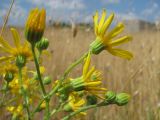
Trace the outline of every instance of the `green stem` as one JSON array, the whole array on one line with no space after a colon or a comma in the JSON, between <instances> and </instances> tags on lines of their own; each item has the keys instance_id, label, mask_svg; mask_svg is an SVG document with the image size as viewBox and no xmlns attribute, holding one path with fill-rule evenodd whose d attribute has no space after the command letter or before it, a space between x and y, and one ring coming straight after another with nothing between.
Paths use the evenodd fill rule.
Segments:
<instances>
[{"instance_id":1,"label":"green stem","mask_svg":"<svg viewBox=\"0 0 160 120\"><path fill-rule=\"evenodd\" d=\"M3 94L1 103L3 104L4 100L4 99L6 96L7 91L9 86L9 82L7 82L5 87L4 94Z\"/></svg>"},{"instance_id":2,"label":"green stem","mask_svg":"<svg viewBox=\"0 0 160 120\"><path fill-rule=\"evenodd\" d=\"M65 103L59 102L59 103L56 108L52 110L51 115L51 116L61 111L62 111L62 109Z\"/></svg>"},{"instance_id":3,"label":"green stem","mask_svg":"<svg viewBox=\"0 0 160 120\"><path fill-rule=\"evenodd\" d=\"M63 75L60 80L61 81L65 80L68 75L73 68L79 64L84 60L84 57L85 59L88 54L88 52L84 54L77 60L66 69ZM50 100L51 96L53 96L55 94L59 87L60 87L61 83L60 83L56 85L54 89L49 92L48 97ZM32 114L32 116L37 112L41 104L43 103L44 99L42 99L39 103L38 105ZM51 113L53 115L55 111L54 109ZM32 45L32 50L33 52L34 48ZM35 52L34 53L35 55Z\"/></svg>"},{"instance_id":4,"label":"green stem","mask_svg":"<svg viewBox=\"0 0 160 120\"><path fill-rule=\"evenodd\" d=\"M77 114L80 114L78 113L83 112L90 109L98 107L98 105L89 105L91 106L86 106L82 108L80 108L80 109L76 111L71 113L63 118L61 119L64 120L69 120L69 119Z\"/></svg>"},{"instance_id":5,"label":"green stem","mask_svg":"<svg viewBox=\"0 0 160 120\"><path fill-rule=\"evenodd\" d=\"M110 103L107 102L107 101L103 101L95 105L91 105L83 107L78 110L71 113L63 118L61 119L64 120L68 120L72 117L80 113L81 112L83 112L93 108L101 107L102 106L106 106L110 104ZM114 103L113 102L113 104L114 104Z\"/></svg>"},{"instance_id":6,"label":"green stem","mask_svg":"<svg viewBox=\"0 0 160 120\"><path fill-rule=\"evenodd\" d=\"M32 47L32 52L34 59L35 64L38 77L38 81L39 80L43 95L44 98L46 103L46 115L45 119L48 120L50 119L50 114L49 107L49 103L50 99L47 98L47 94L44 86L43 83L40 72L39 63L35 53L35 46L33 43L31 47Z\"/></svg>"},{"instance_id":7,"label":"green stem","mask_svg":"<svg viewBox=\"0 0 160 120\"><path fill-rule=\"evenodd\" d=\"M43 98L38 104L34 111L32 112L31 116L34 116L35 113L38 112L40 107L44 100Z\"/></svg>"},{"instance_id":8,"label":"green stem","mask_svg":"<svg viewBox=\"0 0 160 120\"><path fill-rule=\"evenodd\" d=\"M35 45L32 45L32 52L34 59L35 64L38 77L38 79L40 83L41 88L44 96L46 95L46 93L43 83L40 72L39 63L36 56L35 51Z\"/></svg>"},{"instance_id":9,"label":"green stem","mask_svg":"<svg viewBox=\"0 0 160 120\"><path fill-rule=\"evenodd\" d=\"M19 70L18 75L19 73L19 83L22 94L24 98L25 105L27 112L28 116L28 120L31 120L30 112L28 103L28 99L26 91L24 90L22 76L22 68L18 68Z\"/></svg>"},{"instance_id":10,"label":"green stem","mask_svg":"<svg viewBox=\"0 0 160 120\"><path fill-rule=\"evenodd\" d=\"M60 80L60 83L58 84L57 85L49 94L50 97L53 96L61 85L62 82L66 79L68 75L74 67L75 67L79 64L85 59L83 58L86 58L88 54L88 53L89 52L85 53L77 60L68 67L65 71L63 75Z\"/></svg>"},{"instance_id":11,"label":"green stem","mask_svg":"<svg viewBox=\"0 0 160 120\"><path fill-rule=\"evenodd\" d=\"M83 58L86 58L88 54L88 53L89 52L85 53L77 60L73 63L66 69L62 78L64 78L65 79L73 68L79 64L85 59Z\"/></svg>"}]
</instances>

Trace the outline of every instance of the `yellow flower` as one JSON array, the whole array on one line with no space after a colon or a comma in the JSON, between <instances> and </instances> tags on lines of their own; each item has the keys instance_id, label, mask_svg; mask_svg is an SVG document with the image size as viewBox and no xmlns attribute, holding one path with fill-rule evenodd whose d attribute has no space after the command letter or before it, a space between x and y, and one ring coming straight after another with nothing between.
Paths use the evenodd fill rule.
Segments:
<instances>
[{"instance_id":1,"label":"yellow flower","mask_svg":"<svg viewBox=\"0 0 160 120\"><path fill-rule=\"evenodd\" d=\"M16 106L18 107L13 106L9 106L6 108L7 110L8 111L12 114L16 114L18 116L22 116L23 112L23 106L21 105Z\"/></svg>"},{"instance_id":2,"label":"yellow flower","mask_svg":"<svg viewBox=\"0 0 160 120\"><path fill-rule=\"evenodd\" d=\"M76 92L74 92L70 94L68 100L68 105L67 103L64 107L64 110L69 112L70 111L76 111L85 105L85 100L79 96ZM79 113L84 115L87 114L83 112Z\"/></svg>"},{"instance_id":3,"label":"yellow flower","mask_svg":"<svg viewBox=\"0 0 160 120\"><path fill-rule=\"evenodd\" d=\"M6 61L11 60L15 60L19 55L25 57L25 59L33 57L32 56L31 51L28 43L26 41L24 44L20 44L20 38L18 32L15 30L17 29L11 28L11 31L13 36L15 47L13 47L6 41L8 40L4 40L4 38L0 36L0 50L3 51L3 52L8 54L8 56L6 56L0 57L0 63Z\"/></svg>"},{"instance_id":4,"label":"yellow flower","mask_svg":"<svg viewBox=\"0 0 160 120\"><path fill-rule=\"evenodd\" d=\"M11 90L12 94L19 94L20 87L18 81L18 79L14 79L9 83L9 87Z\"/></svg>"},{"instance_id":5,"label":"yellow flower","mask_svg":"<svg viewBox=\"0 0 160 120\"><path fill-rule=\"evenodd\" d=\"M93 67L90 69L89 70L90 62L90 53L89 53L86 59L83 69L83 75L81 77L74 79L70 79L70 83L74 90L76 91L80 91L85 90L85 91L95 95L98 97L100 97L97 95L106 91L106 89L101 87L100 87L102 83L101 72L100 72L96 70L95 71L95 67Z\"/></svg>"},{"instance_id":6,"label":"yellow flower","mask_svg":"<svg viewBox=\"0 0 160 120\"><path fill-rule=\"evenodd\" d=\"M4 78L7 82L9 82L13 80L15 75L17 72L18 71L16 65L14 64L12 64L8 62L7 61L5 65L0 65L0 74L2 74Z\"/></svg>"},{"instance_id":7,"label":"yellow flower","mask_svg":"<svg viewBox=\"0 0 160 120\"><path fill-rule=\"evenodd\" d=\"M15 74L13 73L17 73L18 69L17 71L17 68L15 64L11 64L10 61L7 61L4 66L4 64L0 64L0 74L4 75L9 72Z\"/></svg>"},{"instance_id":8,"label":"yellow flower","mask_svg":"<svg viewBox=\"0 0 160 120\"><path fill-rule=\"evenodd\" d=\"M46 107L46 102L44 100L43 102L40 106L41 109L45 109Z\"/></svg>"},{"instance_id":9,"label":"yellow flower","mask_svg":"<svg viewBox=\"0 0 160 120\"><path fill-rule=\"evenodd\" d=\"M25 33L26 39L31 43L37 42L37 41L41 40L42 37L44 32L45 26L46 17L46 13L45 9L39 10L38 8L34 8L36 9L31 10L28 17L27 22L26 20Z\"/></svg>"},{"instance_id":10,"label":"yellow flower","mask_svg":"<svg viewBox=\"0 0 160 120\"><path fill-rule=\"evenodd\" d=\"M133 39L132 38L131 36L124 36L115 40L112 40L123 31L124 27L125 26L121 23L120 23L110 31L108 32L106 32L109 27L111 24L114 17L114 16L113 12L106 20L106 10L104 9L102 13L102 16L100 20L98 20L98 13L97 11L93 17L94 23L94 29L96 37L96 40L91 43L90 46L91 50L93 54L99 54L102 50L106 50L112 54L113 55L118 56L129 60L134 56L129 52L118 48L114 48L114 47L124 43L128 42Z\"/></svg>"},{"instance_id":11,"label":"yellow flower","mask_svg":"<svg viewBox=\"0 0 160 120\"><path fill-rule=\"evenodd\" d=\"M31 79L28 75L28 73L31 71L28 71L27 67L24 67L22 71L22 75L23 77L22 78L23 82L23 86L25 90L31 91L33 92L29 92L33 94L34 92L32 91L37 91L38 87L37 85L38 81ZM9 87L12 93L13 94L14 94L18 95L20 90L20 87L18 79L18 75L17 73L14 77L14 79L9 83Z\"/></svg>"}]
</instances>

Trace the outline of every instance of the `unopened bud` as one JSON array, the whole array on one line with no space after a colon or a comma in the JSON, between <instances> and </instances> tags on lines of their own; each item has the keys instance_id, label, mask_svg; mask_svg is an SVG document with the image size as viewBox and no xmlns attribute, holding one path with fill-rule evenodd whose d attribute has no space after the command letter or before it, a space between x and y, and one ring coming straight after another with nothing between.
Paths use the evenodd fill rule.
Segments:
<instances>
[{"instance_id":1,"label":"unopened bud","mask_svg":"<svg viewBox=\"0 0 160 120\"><path fill-rule=\"evenodd\" d=\"M126 105L129 101L130 99L130 95L126 93L120 93L116 95L116 97L115 101L117 105L121 106Z\"/></svg>"},{"instance_id":2,"label":"unopened bud","mask_svg":"<svg viewBox=\"0 0 160 120\"><path fill-rule=\"evenodd\" d=\"M59 96L61 101L66 101L67 100L69 95L67 94L60 94Z\"/></svg>"},{"instance_id":3,"label":"unopened bud","mask_svg":"<svg viewBox=\"0 0 160 120\"><path fill-rule=\"evenodd\" d=\"M108 91L105 95L106 100L109 104L110 103L114 102L116 97L116 93L115 93L112 91Z\"/></svg>"},{"instance_id":4,"label":"unopened bud","mask_svg":"<svg viewBox=\"0 0 160 120\"><path fill-rule=\"evenodd\" d=\"M14 74L12 72L8 72L4 75L4 79L8 82L11 82L14 78Z\"/></svg>"},{"instance_id":5,"label":"unopened bud","mask_svg":"<svg viewBox=\"0 0 160 120\"><path fill-rule=\"evenodd\" d=\"M49 85L51 82L51 77L49 76L45 77L44 77L43 81L44 85Z\"/></svg>"},{"instance_id":6,"label":"unopened bud","mask_svg":"<svg viewBox=\"0 0 160 120\"><path fill-rule=\"evenodd\" d=\"M37 46L38 50L42 50L40 51L47 49L49 45L49 42L47 38L42 38L41 40L36 43L36 48Z\"/></svg>"},{"instance_id":7,"label":"unopened bud","mask_svg":"<svg viewBox=\"0 0 160 120\"><path fill-rule=\"evenodd\" d=\"M71 112L72 110L72 106L71 108L70 104L66 104L63 109L63 110L67 112Z\"/></svg>"},{"instance_id":8,"label":"unopened bud","mask_svg":"<svg viewBox=\"0 0 160 120\"><path fill-rule=\"evenodd\" d=\"M41 40L42 37L44 32L45 26L46 17L46 13L45 9L40 10L37 8L36 8L32 10L31 11L26 22L25 31L25 35L27 40L31 43L35 43L40 40Z\"/></svg>"},{"instance_id":9,"label":"unopened bud","mask_svg":"<svg viewBox=\"0 0 160 120\"><path fill-rule=\"evenodd\" d=\"M26 62L26 57L21 55L18 55L16 58L16 63L17 67L21 68L25 66Z\"/></svg>"}]
</instances>

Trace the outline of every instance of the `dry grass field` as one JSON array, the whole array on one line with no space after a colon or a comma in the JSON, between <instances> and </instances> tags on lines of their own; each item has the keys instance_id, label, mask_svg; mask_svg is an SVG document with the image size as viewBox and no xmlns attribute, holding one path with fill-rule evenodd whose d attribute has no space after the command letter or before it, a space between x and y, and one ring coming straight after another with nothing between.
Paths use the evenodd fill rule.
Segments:
<instances>
[{"instance_id":1,"label":"dry grass field","mask_svg":"<svg viewBox=\"0 0 160 120\"><path fill-rule=\"evenodd\" d=\"M121 107L114 105L102 108L89 111L89 115L87 116L88 120L160 120L160 32L156 31L149 31L145 30L140 32L134 33L130 33L133 37L133 41L128 44L121 46L122 48L133 52L134 56L134 59L130 61L124 60L120 58L115 57L111 55L106 51L104 51L99 55L92 57L92 63L99 69L103 71L104 86L107 86L108 90L111 90L119 92L128 92L132 96L131 100L127 106ZM46 66L47 70L52 76L54 80L58 79L61 74L62 74L69 64L70 64L75 60L88 49L90 42L94 40L95 36L92 30L86 32L85 29L79 29L77 36L73 39L71 29L67 28L59 28L55 29L50 27L45 30L45 36L49 39L50 43L49 50L53 56L49 57L44 56L44 65ZM71 76L76 76L81 74L81 70L82 66L81 65L72 72ZM3 35L7 40L11 40L11 34L7 28ZM17 29L20 33L22 38L24 38L23 29Z\"/></svg>"}]
</instances>

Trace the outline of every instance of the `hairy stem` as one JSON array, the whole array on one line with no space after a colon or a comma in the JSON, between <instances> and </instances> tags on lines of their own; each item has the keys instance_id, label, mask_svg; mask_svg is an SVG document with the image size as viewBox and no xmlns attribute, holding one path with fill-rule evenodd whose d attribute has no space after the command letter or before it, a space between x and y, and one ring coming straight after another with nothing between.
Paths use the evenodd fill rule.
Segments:
<instances>
[{"instance_id":1,"label":"hairy stem","mask_svg":"<svg viewBox=\"0 0 160 120\"><path fill-rule=\"evenodd\" d=\"M63 118L61 119L64 120L69 120L69 119L77 114L80 114L78 113L83 112L90 109L98 107L98 105L89 105L91 106L87 106L83 107L76 111L71 113Z\"/></svg>"},{"instance_id":2,"label":"hairy stem","mask_svg":"<svg viewBox=\"0 0 160 120\"><path fill-rule=\"evenodd\" d=\"M39 64L35 51L35 45L32 45L32 52L34 59L35 64L38 77L39 82L42 90L43 96L45 100L46 104L46 115L45 120L49 120L50 118L49 104L49 100L50 101L47 97L47 95L43 82L41 77Z\"/></svg>"},{"instance_id":3,"label":"hairy stem","mask_svg":"<svg viewBox=\"0 0 160 120\"><path fill-rule=\"evenodd\" d=\"M22 95L23 95L26 109L27 111L28 116L28 120L31 120L30 111L29 109L28 98L27 94L23 86L22 73L22 68L19 67L18 70L19 68L19 73L18 71L19 77L19 83Z\"/></svg>"}]
</instances>

